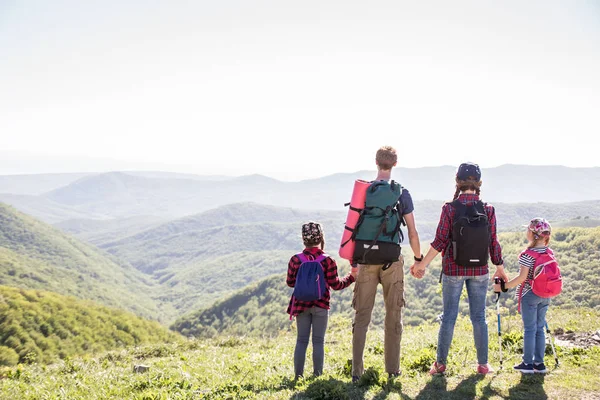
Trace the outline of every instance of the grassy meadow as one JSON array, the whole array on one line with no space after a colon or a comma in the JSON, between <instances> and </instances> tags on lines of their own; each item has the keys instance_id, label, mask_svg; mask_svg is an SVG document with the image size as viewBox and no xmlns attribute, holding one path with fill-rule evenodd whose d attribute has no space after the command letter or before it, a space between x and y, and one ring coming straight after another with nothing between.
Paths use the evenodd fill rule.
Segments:
<instances>
[{"instance_id":1,"label":"grassy meadow","mask_svg":"<svg viewBox=\"0 0 600 400\"><path fill-rule=\"evenodd\" d=\"M0 373L0 398L7 399L319 399L583 399L600 398L600 350L598 346L585 348L557 346L560 365L555 367L551 349L547 346L546 364L550 370L549 374L524 376L511 370L512 365L519 362L522 349L522 334L520 317L503 308L502 329L504 368L499 367L495 309L489 308L490 362L497 372L484 376L475 374L476 363L470 321L462 316L457 323L446 376L430 377L427 372L434 359L438 328L436 323L424 324L418 327L406 327L402 342L402 376L391 382L383 370L383 333L379 328L369 332L365 353L366 373L356 385L351 383L349 360L351 356L351 321L340 315L331 318L326 338L325 374L317 378L309 376L302 380L293 381L293 354L295 342L295 327L270 338L223 336L212 339L194 339L137 347L64 360L52 365L34 364L3 368ZM551 308L548 314L550 328L579 332L593 332L598 330L600 313L591 309L563 310ZM146 373L133 373L133 367L140 364L150 366ZM311 371L311 351L309 346L305 371Z\"/></svg>"}]
</instances>

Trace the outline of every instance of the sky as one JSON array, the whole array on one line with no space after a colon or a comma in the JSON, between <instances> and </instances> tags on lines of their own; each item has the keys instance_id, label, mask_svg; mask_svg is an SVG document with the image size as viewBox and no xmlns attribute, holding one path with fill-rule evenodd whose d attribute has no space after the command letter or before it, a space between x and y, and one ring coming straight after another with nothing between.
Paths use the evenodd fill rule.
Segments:
<instances>
[{"instance_id":1,"label":"sky","mask_svg":"<svg viewBox=\"0 0 600 400\"><path fill-rule=\"evenodd\" d=\"M487 168L507 164L562 165L573 167L600 166L595 138L600 131L600 3L592 0L536 1L286 1L158 1L0 0L0 174L129 169L156 169L212 175L262 174L286 181L375 168L374 154L381 145L392 145L399 151L399 165L406 167L457 165L469 159Z\"/></svg>"}]
</instances>

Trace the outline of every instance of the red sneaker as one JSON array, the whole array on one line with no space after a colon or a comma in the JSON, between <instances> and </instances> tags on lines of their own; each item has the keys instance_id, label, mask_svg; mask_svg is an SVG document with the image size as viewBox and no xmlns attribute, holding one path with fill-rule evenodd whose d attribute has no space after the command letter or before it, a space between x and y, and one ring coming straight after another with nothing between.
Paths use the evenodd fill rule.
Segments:
<instances>
[{"instance_id":1,"label":"red sneaker","mask_svg":"<svg viewBox=\"0 0 600 400\"><path fill-rule=\"evenodd\" d=\"M430 375L437 375L444 374L446 369L446 366L443 364L436 362L434 362L429 372Z\"/></svg>"},{"instance_id":2,"label":"red sneaker","mask_svg":"<svg viewBox=\"0 0 600 400\"><path fill-rule=\"evenodd\" d=\"M494 372L494 371L490 365L488 364L484 364L486 365L478 365L477 369L477 373L480 374L486 375L486 374Z\"/></svg>"}]
</instances>

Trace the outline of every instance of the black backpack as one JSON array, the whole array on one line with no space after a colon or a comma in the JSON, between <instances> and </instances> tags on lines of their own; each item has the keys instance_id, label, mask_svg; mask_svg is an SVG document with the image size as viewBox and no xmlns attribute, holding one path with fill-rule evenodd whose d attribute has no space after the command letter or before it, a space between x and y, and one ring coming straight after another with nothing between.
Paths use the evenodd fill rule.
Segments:
<instances>
[{"instance_id":1,"label":"black backpack","mask_svg":"<svg viewBox=\"0 0 600 400\"><path fill-rule=\"evenodd\" d=\"M458 200L456 200L451 203L455 210L451 234L454 260L457 265L468 267L477 267L487 265L489 255L490 233L490 228L487 214L485 210L485 205L482 201L478 201L469 205L465 205Z\"/></svg>"}]
</instances>

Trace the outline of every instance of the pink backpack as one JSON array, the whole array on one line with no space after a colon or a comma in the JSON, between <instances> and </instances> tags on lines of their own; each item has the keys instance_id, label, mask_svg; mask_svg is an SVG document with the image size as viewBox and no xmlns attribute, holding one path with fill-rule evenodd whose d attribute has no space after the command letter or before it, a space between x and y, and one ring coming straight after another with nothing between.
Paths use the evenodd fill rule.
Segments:
<instances>
[{"instance_id":1,"label":"pink backpack","mask_svg":"<svg viewBox=\"0 0 600 400\"><path fill-rule=\"evenodd\" d=\"M562 277L558 263L551 249L547 249L547 253L538 253L532 250L528 249L521 254L527 254L535 259L533 278L526 281L530 284L532 292L541 298L549 298L554 297L561 293L562 289ZM519 296L519 312L520 310L520 304L524 285L521 285Z\"/></svg>"}]
</instances>

